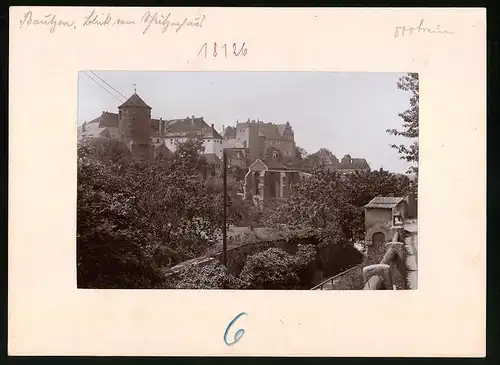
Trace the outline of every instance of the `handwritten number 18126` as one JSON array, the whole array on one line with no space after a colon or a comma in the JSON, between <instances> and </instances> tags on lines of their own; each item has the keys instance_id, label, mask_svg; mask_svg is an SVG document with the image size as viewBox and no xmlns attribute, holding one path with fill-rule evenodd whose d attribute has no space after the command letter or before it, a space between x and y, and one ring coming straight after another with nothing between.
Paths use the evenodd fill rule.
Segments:
<instances>
[{"instance_id":1,"label":"handwritten number 18126","mask_svg":"<svg viewBox=\"0 0 500 365\"><path fill-rule=\"evenodd\" d=\"M244 41L240 46L236 43L232 43L232 49L226 44L221 45L214 42L213 44L209 43L204 43L198 52L198 56L201 56L205 58L211 57L215 58L218 57L222 57L227 58L231 54L236 57L247 56L247 49Z\"/></svg>"}]
</instances>

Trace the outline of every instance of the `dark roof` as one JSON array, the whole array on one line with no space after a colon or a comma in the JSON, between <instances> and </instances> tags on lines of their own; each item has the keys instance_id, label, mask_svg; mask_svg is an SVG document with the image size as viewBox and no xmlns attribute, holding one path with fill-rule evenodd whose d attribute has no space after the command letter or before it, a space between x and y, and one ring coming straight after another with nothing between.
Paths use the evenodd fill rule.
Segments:
<instances>
[{"instance_id":1,"label":"dark roof","mask_svg":"<svg viewBox=\"0 0 500 365\"><path fill-rule=\"evenodd\" d=\"M118 114L112 113L106 112L108 111L103 111L101 115L93 120L90 121L85 124L98 124L99 128L110 127L118 127Z\"/></svg>"},{"instance_id":2,"label":"dark roof","mask_svg":"<svg viewBox=\"0 0 500 365\"><path fill-rule=\"evenodd\" d=\"M225 151L227 157L233 159L239 159L243 160L245 159L246 149L242 148L236 148L234 149L227 149L226 152Z\"/></svg>"},{"instance_id":3,"label":"dark roof","mask_svg":"<svg viewBox=\"0 0 500 365\"><path fill-rule=\"evenodd\" d=\"M142 98L136 93L134 93L130 98L118 107L118 108L129 107L135 107L146 108L151 109L151 107L144 102Z\"/></svg>"},{"instance_id":4,"label":"dark roof","mask_svg":"<svg viewBox=\"0 0 500 365\"><path fill-rule=\"evenodd\" d=\"M206 138L222 139L222 137L215 129L207 124L202 117L194 118L196 117L186 117L188 118L169 120L170 124L169 129L167 135L172 136L185 136L189 137L202 136Z\"/></svg>"},{"instance_id":5,"label":"dark roof","mask_svg":"<svg viewBox=\"0 0 500 365\"><path fill-rule=\"evenodd\" d=\"M236 138L236 128L229 126L223 131L223 137L225 138L232 139Z\"/></svg>"},{"instance_id":6,"label":"dark roof","mask_svg":"<svg viewBox=\"0 0 500 365\"><path fill-rule=\"evenodd\" d=\"M268 139L281 139L284 133L290 134L294 133L292 128L289 122L282 124L276 124L269 122L250 120L246 121L248 122L238 123L236 127L227 127L224 133L224 137L229 138L236 138L236 128L241 127L247 128L250 125L258 125L258 130L259 136Z\"/></svg>"},{"instance_id":7,"label":"dark roof","mask_svg":"<svg viewBox=\"0 0 500 365\"><path fill-rule=\"evenodd\" d=\"M203 155L207 162L213 164L222 162L221 161L221 160L216 154L210 153L209 154L205 154Z\"/></svg>"},{"instance_id":8,"label":"dark roof","mask_svg":"<svg viewBox=\"0 0 500 365\"><path fill-rule=\"evenodd\" d=\"M314 162L324 163L326 165L332 165L335 167L339 167L340 163L338 159L334 154L327 150L323 148L322 148L316 152L315 153L310 155L307 159L309 163Z\"/></svg>"},{"instance_id":9,"label":"dark roof","mask_svg":"<svg viewBox=\"0 0 500 365\"><path fill-rule=\"evenodd\" d=\"M369 168L369 164L367 163L366 159L362 158L352 158L351 159L349 155L346 155L342 160L339 167L341 169L367 169Z\"/></svg>"},{"instance_id":10,"label":"dark roof","mask_svg":"<svg viewBox=\"0 0 500 365\"><path fill-rule=\"evenodd\" d=\"M287 170L287 167L282 163L275 159L271 158L267 158L267 159L260 160L267 166L268 169L273 170Z\"/></svg>"},{"instance_id":11,"label":"dark roof","mask_svg":"<svg viewBox=\"0 0 500 365\"><path fill-rule=\"evenodd\" d=\"M364 206L366 208L374 208L391 209L396 206L404 200L404 197L385 197L380 196L373 198L369 203Z\"/></svg>"}]
</instances>

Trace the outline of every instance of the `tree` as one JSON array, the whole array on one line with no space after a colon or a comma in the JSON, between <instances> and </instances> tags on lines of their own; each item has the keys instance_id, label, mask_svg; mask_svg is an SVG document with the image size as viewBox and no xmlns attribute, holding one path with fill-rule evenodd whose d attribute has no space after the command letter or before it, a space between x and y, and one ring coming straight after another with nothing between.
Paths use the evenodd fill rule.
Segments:
<instances>
[{"instance_id":1,"label":"tree","mask_svg":"<svg viewBox=\"0 0 500 365\"><path fill-rule=\"evenodd\" d=\"M392 135L405 137L411 140L409 146L402 144L398 145L394 144L390 146L396 149L400 155L400 158L406 161L415 164L409 168L408 173L415 173L418 177L419 145L418 139L419 135L419 78L418 73L409 73L399 78L397 85L398 89L406 92L410 92L410 108L398 114L403 120L402 129L388 129L387 132Z\"/></svg>"},{"instance_id":2,"label":"tree","mask_svg":"<svg viewBox=\"0 0 500 365\"><path fill-rule=\"evenodd\" d=\"M131 158L122 158L106 151L116 151L111 144L102 148L89 143L80 144L78 152L78 197L77 212L78 282L80 287L139 287L146 288L161 284L160 265L172 265L198 256L217 241L222 221L222 195L213 195L200 174L204 161L200 155L201 145L199 141L189 140L181 145L170 160L148 161Z\"/></svg>"},{"instance_id":3,"label":"tree","mask_svg":"<svg viewBox=\"0 0 500 365\"><path fill-rule=\"evenodd\" d=\"M107 163L99 159L99 155L103 150L87 144L79 146L78 153L79 159L77 167L78 180L77 189L77 280L79 288L130 288L153 287L161 284L162 278L161 273L152 261L153 252L156 244L154 238L147 233L148 227L144 225L138 205L138 199L133 190L123 177L118 174L120 166ZM112 153L111 158L116 157Z\"/></svg>"},{"instance_id":4,"label":"tree","mask_svg":"<svg viewBox=\"0 0 500 365\"><path fill-rule=\"evenodd\" d=\"M364 231L364 206L376 196L405 196L409 189L410 182L408 176L399 176L384 170L361 172L343 175L335 171L330 171L320 165L315 165L310 177L304 179L296 185L292 194L274 209L267 213L264 224L272 230L285 231L290 235L315 235L324 244L342 244L362 236Z\"/></svg>"},{"instance_id":5,"label":"tree","mask_svg":"<svg viewBox=\"0 0 500 365\"><path fill-rule=\"evenodd\" d=\"M335 244L347 241L340 226L341 212L346 203L345 198L344 188L341 182L342 176L336 172L329 171L320 166L315 166L310 177L303 180L296 185L292 194L274 209L269 212L265 219L266 225L270 230L286 231L293 236L297 234L306 235L316 235L323 244Z\"/></svg>"}]
</instances>

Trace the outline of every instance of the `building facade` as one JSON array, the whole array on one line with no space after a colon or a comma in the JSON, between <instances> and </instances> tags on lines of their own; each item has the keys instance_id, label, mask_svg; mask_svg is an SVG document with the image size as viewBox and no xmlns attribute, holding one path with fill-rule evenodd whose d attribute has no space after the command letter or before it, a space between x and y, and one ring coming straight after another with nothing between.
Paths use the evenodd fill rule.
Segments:
<instances>
[{"instance_id":1,"label":"building facade","mask_svg":"<svg viewBox=\"0 0 500 365\"><path fill-rule=\"evenodd\" d=\"M179 143L184 142L190 138L199 138L203 139L204 154L214 154L222 158L223 138L215 129L213 124L209 125L203 118L193 116L182 119L156 119L151 117L152 108L146 104L135 91L130 98L118 107L118 113L103 111L100 116L89 122L84 122L78 129L78 140L89 138L107 138L122 141L128 146L134 156L152 157L161 152L162 156L174 151ZM160 148L161 143L165 146Z\"/></svg>"},{"instance_id":2,"label":"building facade","mask_svg":"<svg viewBox=\"0 0 500 365\"><path fill-rule=\"evenodd\" d=\"M244 199L259 207L261 209L273 200L285 198L289 196L293 191L296 184L309 175L309 174L299 171L290 169L275 159L270 158L268 159L257 159L250 166L244 181Z\"/></svg>"},{"instance_id":3,"label":"building facade","mask_svg":"<svg viewBox=\"0 0 500 365\"><path fill-rule=\"evenodd\" d=\"M280 151L283 158L293 160L295 159L296 149L294 138L294 132L289 122L282 124L266 123L262 121L257 121L248 119L246 123L237 121L236 126L230 126L223 129L224 148L246 148L248 151L249 159L253 161L264 156L268 150L275 149Z\"/></svg>"},{"instance_id":4,"label":"building facade","mask_svg":"<svg viewBox=\"0 0 500 365\"><path fill-rule=\"evenodd\" d=\"M414 227L417 219L417 202L414 194L410 194L404 197L385 197L379 196L374 198L364 207L365 211L365 241L368 246L382 244L391 240L391 235L395 228L402 227L409 230L414 229L408 227Z\"/></svg>"}]
</instances>

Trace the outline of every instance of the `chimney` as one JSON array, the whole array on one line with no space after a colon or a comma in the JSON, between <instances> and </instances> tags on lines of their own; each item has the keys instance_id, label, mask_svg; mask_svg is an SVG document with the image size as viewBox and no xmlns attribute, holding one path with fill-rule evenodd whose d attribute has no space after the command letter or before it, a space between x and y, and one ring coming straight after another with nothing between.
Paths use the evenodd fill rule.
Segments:
<instances>
[{"instance_id":1,"label":"chimney","mask_svg":"<svg viewBox=\"0 0 500 365\"><path fill-rule=\"evenodd\" d=\"M223 132L225 129L225 125L223 125L222 128Z\"/></svg>"},{"instance_id":2,"label":"chimney","mask_svg":"<svg viewBox=\"0 0 500 365\"><path fill-rule=\"evenodd\" d=\"M86 131L86 121L84 121L83 125L82 123L81 131L84 132Z\"/></svg>"},{"instance_id":3,"label":"chimney","mask_svg":"<svg viewBox=\"0 0 500 365\"><path fill-rule=\"evenodd\" d=\"M159 134L162 135L164 130L164 123L162 118L160 118L159 125Z\"/></svg>"}]
</instances>

